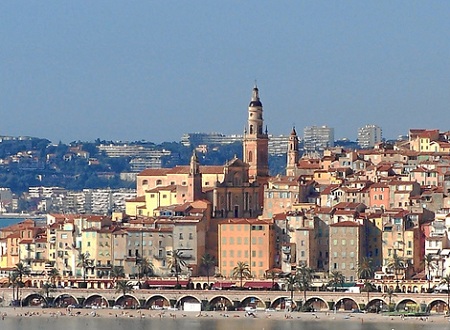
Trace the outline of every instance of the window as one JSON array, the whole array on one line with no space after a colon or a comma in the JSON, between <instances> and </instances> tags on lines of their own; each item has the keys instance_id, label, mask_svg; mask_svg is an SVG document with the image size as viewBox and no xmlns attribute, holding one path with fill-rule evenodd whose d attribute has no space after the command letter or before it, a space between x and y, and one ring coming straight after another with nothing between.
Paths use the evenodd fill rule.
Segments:
<instances>
[{"instance_id":1,"label":"window","mask_svg":"<svg viewBox=\"0 0 450 330\"><path fill-rule=\"evenodd\" d=\"M182 240L183 240L183 233L179 233L179 239Z\"/></svg>"}]
</instances>

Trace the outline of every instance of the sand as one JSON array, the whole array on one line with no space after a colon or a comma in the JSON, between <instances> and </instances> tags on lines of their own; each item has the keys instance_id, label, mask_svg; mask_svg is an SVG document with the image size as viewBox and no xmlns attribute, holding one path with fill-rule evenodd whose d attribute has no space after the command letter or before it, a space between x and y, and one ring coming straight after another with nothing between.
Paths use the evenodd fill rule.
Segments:
<instances>
[{"instance_id":1,"label":"sand","mask_svg":"<svg viewBox=\"0 0 450 330\"><path fill-rule=\"evenodd\" d=\"M161 311L153 310L131 310L109 309L76 309L54 308L48 309L25 307L0 307L0 321L9 318L48 318L52 317L61 318L71 318L75 317L84 318L172 318L245 318L251 317L260 318L288 320L322 321L328 322L345 321L365 323L366 322L419 323L450 324L450 318L440 314L433 315L426 317L414 317L388 316L380 314L365 313L331 312L302 313L298 312L286 313L282 311L270 311L272 312L260 311L256 312L254 316L248 315L244 311L222 312L218 311L208 312L195 312L175 311L165 310Z\"/></svg>"}]
</instances>

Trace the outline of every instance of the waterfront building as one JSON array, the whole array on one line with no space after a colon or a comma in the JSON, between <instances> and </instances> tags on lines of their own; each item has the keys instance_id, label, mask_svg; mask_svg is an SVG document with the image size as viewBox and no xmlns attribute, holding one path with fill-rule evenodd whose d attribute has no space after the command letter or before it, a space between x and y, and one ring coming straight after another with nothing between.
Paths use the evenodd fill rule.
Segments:
<instances>
[{"instance_id":1,"label":"waterfront building","mask_svg":"<svg viewBox=\"0 0 450 330\"><path fill-rule=\"evenodd\" d=\"M247 264L253 277L262 278L267 270L273 268L275 258L274 253L275 234L272 221L264 220L240 218L242 219L228 219L220 221L218 225L218 270L221 275L227 277L232 277L234 268L237 266L238 262L243 262Z\"/></svg>"}]
</instances>

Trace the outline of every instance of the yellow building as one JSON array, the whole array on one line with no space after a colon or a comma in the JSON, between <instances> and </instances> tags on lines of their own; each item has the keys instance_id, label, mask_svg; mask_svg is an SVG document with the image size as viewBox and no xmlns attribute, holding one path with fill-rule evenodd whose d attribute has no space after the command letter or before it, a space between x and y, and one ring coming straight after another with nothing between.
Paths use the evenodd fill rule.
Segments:
<instances>
[{"instance_id":1,"label":"yellow building","mask_svg":"<svg viewBox=\"0 0 450 330\"><path fill-rule=\"evenodd\" d=\"M28 245L24 244L22 250L20 245L21 241L26 240L33 244L33 241L37 234L43 231L42 227L36 226L36 221L28 219L21 222L1 229L0 232L0 244L2 247L2 254L0 257L0 264L1 268L13 268L18 262L24 262L24 259L28 257L31 252L31 245L29 251L25 250Z\"/></svg>"},{"instance_id":2,"label":"yellow building","mask_svg":"<svg viewBox=\"0 0 450 330\"><path fill-rule=\"evenodd\" d=\"M95 268L88 271L87 276L96 276L100 277L108 275L112 267L112 258L113 254L112 250L113 242L112 228L107 227L105 228L90 228L82 231L82 244L81 253L90 256L87 258L92 260ZM83 270L78 266L78 272L82 274Z\"/></svg>"}]
</instances>

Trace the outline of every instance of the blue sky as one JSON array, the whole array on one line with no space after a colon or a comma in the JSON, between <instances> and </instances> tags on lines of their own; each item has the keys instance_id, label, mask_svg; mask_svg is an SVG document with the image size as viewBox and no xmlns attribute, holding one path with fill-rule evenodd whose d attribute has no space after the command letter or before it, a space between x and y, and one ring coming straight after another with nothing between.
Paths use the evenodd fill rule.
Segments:
<instances>
[{"instance_id":1,"label":"blue sky","mask_svg":"<svg viewBox=\"0 0 450 330\"><path fill-rule=\"evenodd\" d=\"M335 137L356 139L357 128L366 124L376 124L382 127L384 137L394 138L412 128L450 129L450 1L442 1L152 1L2 1L0 7L0 135L24 135L48 138L54 142L89 141L96 139L119 140L179 141L184 132L219 132L227 134L241 134L246 123L248 102L256 79L264 107L264 119L271 134L288 134L294 124L301 135L304 126L327 125L335 128Z\"/></svg>"}]
</instances>

